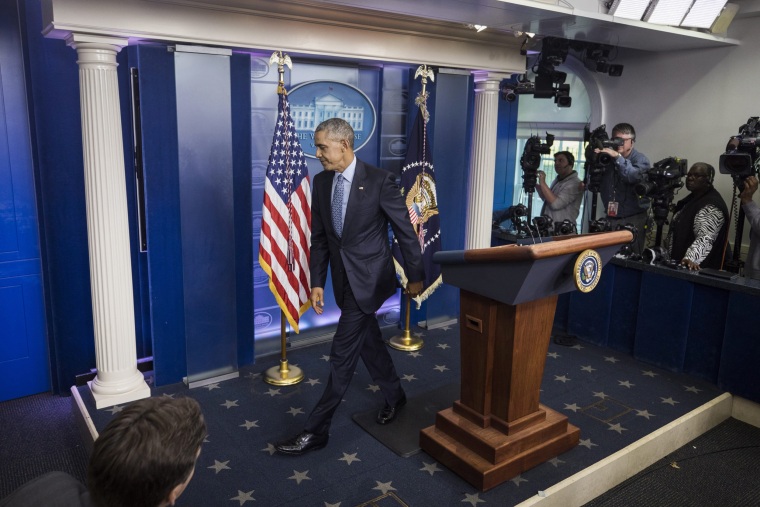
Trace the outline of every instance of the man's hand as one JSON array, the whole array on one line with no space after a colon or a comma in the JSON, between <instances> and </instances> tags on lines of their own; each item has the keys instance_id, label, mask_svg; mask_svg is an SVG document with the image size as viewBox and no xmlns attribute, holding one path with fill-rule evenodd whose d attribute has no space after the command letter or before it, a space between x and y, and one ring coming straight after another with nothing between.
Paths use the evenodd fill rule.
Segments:
<instances>
[{"instance_id":1,"label":"man's hand","mask_svg":"<svg viewBox=\"0 0 760 507\"><path fill-rule=\"evenodd\" d=\"M419 281L415 282L408 282L406 289L406 294L413 298L419 295L423 290L423 281Z\"/></svg>"},{"instance_id":2,"label":"man's hand","mask_svg":"<svg viewBox=\"0 0 760 507\"><path fill-rule=\"evenodd\" d=\"M546 183L546 175L544 171L539 170L537 173L538 175L539 182L541 185L545 185Z\"/></svg>"},{"instance_id":3,"label":"man's hand","mask_svg":"<svg viewBox=\"0 0 760 507\"><path fill-rule=\"evenodd\" d=\"M699 271L700 269L700 265L688 259L683 259L680 264L686 267L691 271Z\"/></svg>"},{"instance_id":4,"label":"man's hand","mask_svg":"<svg viewBox=\"0 0 760 507\"><path fill-rule=\"evenodd\" d=\"M758 180L756 176L750 176L744 180L744 188L740 194L740 199L742 204L746 204L752 201L752 197L758 188Z\"/></svg>"},{"instance_id":5,"label":"man's hand","mask_svg":"<svg viewBox=\"0 0 760 507\"><path fill-rule=\"evenodd\" d=\"M620 156L619 152L610 148L604 148L602 149L595 149L594 151L595 153L599 153L603 152L608 154L609 155L614 159L616 159Z\"/></svg>"},{"instance_id":6,"label":"man's hand","mask_svg":"<svg viewBox=\"0 0 760 507\"><path fill-rule=\"evenodd\" d=\"M315 287L311 289L310 301L312 307L318 316L323 313L324 301L324 292L323 288L319 287Z\"/></svg>"}]
</instances>

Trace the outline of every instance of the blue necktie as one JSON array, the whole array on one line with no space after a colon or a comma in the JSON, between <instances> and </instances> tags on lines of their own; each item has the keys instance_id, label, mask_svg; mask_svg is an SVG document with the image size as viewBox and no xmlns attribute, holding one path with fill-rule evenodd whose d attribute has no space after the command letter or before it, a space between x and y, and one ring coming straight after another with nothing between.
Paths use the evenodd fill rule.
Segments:
<instances>
[{"instance_id":1,"label":"blue necktie","mask_svg":"<svg viewBox=\"0 0 760 507\"><path fill-rule=\"evenodd\" d=\"M343 183L344 179L340 173L336 175L337 180L332 201L332 220L334 228L339 238L342 234L343 219L342 216L342 207L344 191Z\"/></svg>"}]
</instances>

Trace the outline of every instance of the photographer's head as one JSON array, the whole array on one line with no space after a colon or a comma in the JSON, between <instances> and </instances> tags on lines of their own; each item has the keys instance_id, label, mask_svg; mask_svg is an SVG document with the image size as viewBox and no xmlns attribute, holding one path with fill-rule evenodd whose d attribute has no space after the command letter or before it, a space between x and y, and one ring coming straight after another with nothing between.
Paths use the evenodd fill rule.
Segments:
<instances>
[{"instance_id":1,"label":"photographer's head","mask_svg":"<svg viewBox=\"0 0 760 507\"><path fill-rule=\"evenodd\" d=\"M625 158L629 157L632 151L635 142L636 134L634 127L627 123L620 123L615 125L612 131L612 138L613 140L617 138L622 140L622 144L617 148L618 153Z\"/></svg>"},{"instance_id":2,"label":"photographer's head","mask_svg":"<svg viewBox=\"0 0 760 507\"><path fill-rule=\"evenodd\" d=\"M89 465L88 484L95 505L105 507L128 507L139 505L150 507L173 505L192 478L201 445L206 435L206 425L198 402L191 398L156 397L136 401L123 410L108 423L95 442Z\"/></svg>"},{"instance_id":3,"label":"photographer's head","mask_svg":"<svg viewBox=\"0 0 760 507\"><path fill-rule=\"evenodd\" d=\"M573 154L567 151L561 151L554 154L555 164L555 170L557 174L561 178L563 178L570 174L573 170L575 161Z\"/></svg>"},{"instance_id":4,"label":"photographer's head","mask_svg":"<svg viewBox=\"0 0 760 507\"><path fill-rule=\"evenodd\" d=\"M688 190L693 193L701 194L707 191L712 185L715 172L714 168L709 164L702 162L697 162L691 166L686 176L686 181L685 185Z\"/></svg>"}]
</instances>

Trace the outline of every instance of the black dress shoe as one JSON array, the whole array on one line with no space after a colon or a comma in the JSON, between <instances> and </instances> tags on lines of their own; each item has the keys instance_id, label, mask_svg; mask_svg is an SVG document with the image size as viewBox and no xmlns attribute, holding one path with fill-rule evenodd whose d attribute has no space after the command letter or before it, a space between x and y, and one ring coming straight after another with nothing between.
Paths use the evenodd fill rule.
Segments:
<instances>
[{"instance_id":1,"label":"black dress shoe","mask_svg":"<svg viewBox=\"0 0 760 507\"><path fill-rule=\"evenodd\" d=\"M376 418L376 422L383 425L391 423L394 420L401 409L406 403L407 400L405 394L393 407L386 402L385 406L380 410Z\"/></svg>"},{"instance_id":2,"label":"black dress shoe","mask_svg":"<svg viewBox=\"0 0 760 507\"><path fill-rule=\"evenodd\" d=\"M319 435L304 431L294 437L275 444L275 450L283 454L294 455L300 455L308 451L313 450L320 449L326 446L328 442L328 435Z\"/></svg>"}]
</instances>

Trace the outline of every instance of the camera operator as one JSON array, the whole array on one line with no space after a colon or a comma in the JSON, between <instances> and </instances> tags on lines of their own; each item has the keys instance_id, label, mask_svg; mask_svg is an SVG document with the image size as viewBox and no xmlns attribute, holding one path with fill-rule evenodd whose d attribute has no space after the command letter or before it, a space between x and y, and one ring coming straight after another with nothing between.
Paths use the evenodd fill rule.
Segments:
<instances>
[{"instance_id":1,"label":"camera operator","mask_svg":"<svg viewBox=\"0 0 760 507\"><path fill-rule=\"evenodd\" d=\"M686 187L691 193L676 204L666 240L666 249L670 254L670 258L691 270L698 270L702 268L721 269L723 250L728 231L728 210L723 198L713 186L715 170L709 163L697 162L691 166L686 176Z\"/></svg>"},{"instance_id":2,"label":"camera operator","mask_svg":"<svg viewBox=\"0 0 760 507\"><path fill-rule=\"evenodd\" d=\"M574 169L575 158L569 151L561 151L554 154L557 177L549 187L546 183L546 175L544 171L538 171L538 185L536 189L539 197L545 201L540 214L550 216L554 223L560 223L566 220L576 224L583 196L583 188L577 173Z\"/></svg>"},{"instance_id":3,"label":"camera operator","mask_svg":"<svg viewBox=\"0 0 760 507\"><path fill-rule=\"evenodd\" d=\"M634 127L627 123L619 123L612 129L612 139L621 143L616 150L606 147L602 149L594 149L596 153L604 152L612 158L613 162L602 176L600 191L605 208L608 221L614 231L618 225L631 224L636 227L637 233L633 250L637 255L642 253L645 237L645 230L649 200L640 199L635 190L635 185L643 180L651 165L649 159L643 154L634 148L636 135Z\"/></svg>"},{"instance_id":4,"label":"camera operator","mask_svg":"<svg viewBox=\"0 0 760 507\"><path fill-rule=\"evenodd\" d=\"M756 176L749 176L744 182L744 188L740 194L741 205L750 224L750 241L748 254L746 262L744 266L744 276L749 278L760 279L760 208L752 199L754 194L758 188L758 180Z\"/></svg>"}]
</instances>

